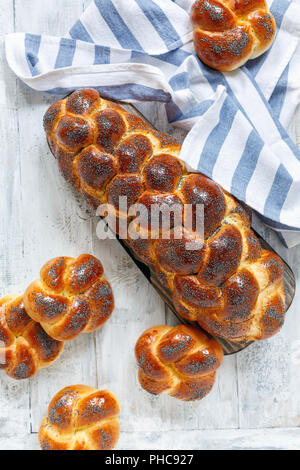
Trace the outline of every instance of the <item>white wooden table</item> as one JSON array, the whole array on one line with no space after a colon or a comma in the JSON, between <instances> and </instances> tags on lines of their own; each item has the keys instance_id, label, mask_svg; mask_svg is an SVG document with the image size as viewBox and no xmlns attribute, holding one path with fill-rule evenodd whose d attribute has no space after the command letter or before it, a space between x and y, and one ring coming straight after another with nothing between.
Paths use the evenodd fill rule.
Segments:
<instances>
[{"instance_id":1,"label":"white wooden table","mask_svg":"<svg viewBox=\"0 0 300 470\"><path fill-rule=\"evenodd\" d=\"M137 338L147 327L163 323L176 324L174 317L167 309L156 293L116 241L98 241L95 231L97 219L78 197L77 199L60 176L54 159L48 150L42 127L42 116L53 98L33 92L16 79L6 64L1 37L0 76L0 156L1 215L0 220L1 253L0 258L0 294L23 290L29 282L37 277L42 264L52 257L60 255L75 256L84 252L92 253L103 261L106 275L115 290L116 308L113 316L103 329L91 335L85 335L66 345L64 353L52 367L43 370L32 380L17 382L0 373L0 449L38 449L37 431L50 399L61 387L76 383L82 383L97 387L107 387L116 393L122 405L120 449L209 449L300 448L300 324L299 320L300 296L298 292L281 333L271 340L254 344L242 353L225 359L212 393L201 402L189 404L182 403L166 396L154 397L141 390L137 380L133 350ZM3 34L15 31L26 31L34 33L64 34L80 15L89 0L63 0L59 3L55 0L1 0L0 29ZM260 231L291 266L300 282L300 247L287 251L273 234L259 224ZM145 115L161 130L175 131L167 125L162 107L149 104L141 108Z\"/></svg>"}]
</instances>

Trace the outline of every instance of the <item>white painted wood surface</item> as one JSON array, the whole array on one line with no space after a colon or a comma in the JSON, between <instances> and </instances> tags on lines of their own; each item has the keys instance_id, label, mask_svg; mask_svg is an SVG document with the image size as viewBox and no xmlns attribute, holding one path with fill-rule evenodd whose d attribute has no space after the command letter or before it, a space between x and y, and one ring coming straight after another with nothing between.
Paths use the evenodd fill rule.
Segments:
<instances>
[{"instance_id":1,"label":"white painted wood surface","mask_svg":"<svg viewBox=\"0 0 300 470\"><path fill-rule=\"evenodd\" d=\"M62 387L74 383L83 383L93 386L110 388L119 398L122 408L120 449L185 449L300 448L300 323L297 318L300 305L300 296L298 292L282 332L269 341L254 344L239 355L226 357L212 393L200 403L186 404L164 396L154 397L141 390L137 380L133 350L137 337L148 327L162 323L175 324L176 320L116 241L112 240L101 241L96 238L96 225L98 221L80 198L75 196L59 174L56 164L47 147L42 128L42 115L53 99L34 92L20 83L10 71L5 61L1 36L0 73L0 143L0 177L1 199L0 236L2 247L0 258L0 294L24 289L29 282L38 276L41 265L53 256L64 255L75 256L86 251L100 258L115 292L116 308L113 316L103 329L91 335L84 335L67 345L63 354L53 366L40 372L31 381L15 382L4 374L0 373L0 449L38 449L36 434L50 398ZM80 15L89 0L63 0L59 6L52 0L1 0L0 27L1 35L15 31L26 31L34 33L64 34ZM257 222L256 226L265 237L288 262L300 281L300 246L288 251L282 247L276 236ZM166 124L163 108L154 104L140 106L141 111L160 129L183 135Z\"/></svg>"}]
</instances>

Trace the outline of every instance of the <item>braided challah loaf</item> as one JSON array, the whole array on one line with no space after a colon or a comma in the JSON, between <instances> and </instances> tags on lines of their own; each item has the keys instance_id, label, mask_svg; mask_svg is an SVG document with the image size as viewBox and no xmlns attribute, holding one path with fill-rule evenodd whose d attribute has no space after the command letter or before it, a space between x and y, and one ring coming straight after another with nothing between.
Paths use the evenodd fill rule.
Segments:
<instances>
[{"instance_id":1,"label":"braided challah loaf","mask_svg":"<svg viewBox=\"0 0 300 470\"><path fill-rule=\"evenodd\" d=\"M110 450L114 448L118 442L120 430L120 426L118 417L120 412L119 404L115 396L110 391L102 391L83 385L74 385L65 388L56 394L50 403L47 414L41 425L39 433L39 440L42 450Z\"/></svg>"},{"instance_id":2,"label":"braided challah loaf","mask_svg":"<svg viewBox=\"0 0 300 470\"><path fill-rule=\"evenodd\" d=\"M22 296L14 295L8 295L0 300L0 369L3 369L11 377L15 379L26 379L34 376L39 369L51 365L59 356L63 348L63 343L55 340L49 336L42 328L40 324L32 320L27 314L24 305Z\"/></svg>"},{"instance_id":3,"label":"braided challah loaf","mask_svg":"<svg viewBox=\"0 0 300 470\"><path fill-rule=\"evenodd\" d=\"M158 231L156 239L131 237L127 242L136 257L148 265L161 284L167 289L176 309L181 316L199 323L203 328L216 335L237 342L264 339L276 333L284 322L285 302L283 275L283 263L278 256L261 248L259 241L251 229L251 216L244 206L210 179L201 174L189 172L184 163L177 158L181 147L172 137L154 130L142 119L127 112L117 104L102 99L96 90L83 88L51 106L45 115L44 124L50 146L64 177L96 208L102 203L108 203L115 208L118 218L131 226L133 217L119 210L119 196L127 197L128 207L137 202L149 209L149 218L151 222L150 209L153 204L160 204L175 212L181 212L186 203L195 209L193 216L197 216L197 204L204 206L204 241L198 249L188 250L188 243L198 238L194 231L184 229L180 239L177 235L182 229L182 225L173 227L169 239L164 239L165 232ZM149 236L149 227L140 226L143 235ZM171 221L174 226L176 218L171 216Z\"/></svg>"},{"instance_id":4,"label":"braided challah loaf","mask_svg":"<svg viewBox=\"0 0 300 470\"><path fill-rule=\"evenodd\" d=\"M26 290L24 296L24 303L27 311L31 318L41 324L43 328L51 337L61 341L71 340L83 333L92 332L104 324L110 316L114 307L114 300L111 287L107 280L103 278L103 268L101 262L93 256L84 254L76 258L60 257L52 259L43 266L40 273L40 279L33 282Z\"/></svg>"},{"instance_id":5,"label":"braided challah loaf","mask_svg":"<svg viewBox=\"0 0 300 470\"><path fill-rule=\"evenodd\" d=\"M222 71L231 71L245 64L249 59L253 59L259 56L269 49L275 37L276 31L276 24L273 16L269 11L266 0L197 0L193 5L191 11L191 21L194 28L194 43L197 55L204 63L213 68Z\"/></svg>"},{"instance_id":6,"label":"braided challah loaf","mask_svg":"<svg viewBox=\"0 0 300 470\"><path fill-rule=\"evenodd\" d=\"M181 325L176 327L164 326L158 326L151 328L143 333L137 342L135 349L139 370L138 375L142 387L149 392L155 394L166 393L171 396L184 401L191 401L203 399L211 390L214 384L217 370L223 362L223 352L219 343L213 339L209 339L199 328L191 326Z\"/></svg>"}]
</instances>

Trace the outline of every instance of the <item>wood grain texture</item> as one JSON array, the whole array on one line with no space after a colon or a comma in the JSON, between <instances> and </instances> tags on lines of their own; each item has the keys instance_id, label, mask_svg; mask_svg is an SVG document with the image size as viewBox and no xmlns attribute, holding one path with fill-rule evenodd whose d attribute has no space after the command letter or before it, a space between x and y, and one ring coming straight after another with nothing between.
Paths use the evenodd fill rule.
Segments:
<instances>
[{"instance_id":1,"label":"wood grain texture","mask_svg":"<svg viewBox=\"0 0 300 470\"><path fill-rule=\"evenodd\" d=\"M236 356L226 357L212 393L200 403L181 403L166 396L154 397L141 390L137 380L133 349L138 336L148 327L161 323L176 324L177 320L165 306L153 288L140 273L129 257L115 240L100 241L96 235L97 217L67 185L60 176L55 162L47 147L42 128L42 115L53 98L33 92L16 79L6 66L1 39L0 68L0 106L2 118L0 122L1 155L0 166L1 207L0 230L2 249L0 257L0 294L23 289L27 283L37 277L40 267L47 259L61 254L75 256L83 252L89 252L100 258L104 264L106 276L112 284L116 299L116 308L113 316L103 329L91 335L83 335L67 345L63 354L53 366L42 371L32 380L18 383L0 373L0 449L38 449L36 434L50 398L63 386L78 383L99 387L109 387L119 398L122 406L121 421L122 433L119 448L180 449L300 448L300 372L300 325L297 319L300 296L298 292L282 332L271 340L251 345L249 349ZM2 32L25 31L58 35L64 34L80 15L89 0L63 0L64 14L59 13L54 0L2 0L0 12L0 28ZM300 246L288 251L282 247L276 236L256 220L255 227L290 264L299 280ZM158 128L174 134L182 141L184 133L167 125L163 106L151 103L139 105L139 110ZM178 430L183 431L178 442Z\"/></svg>"}]
</instances>

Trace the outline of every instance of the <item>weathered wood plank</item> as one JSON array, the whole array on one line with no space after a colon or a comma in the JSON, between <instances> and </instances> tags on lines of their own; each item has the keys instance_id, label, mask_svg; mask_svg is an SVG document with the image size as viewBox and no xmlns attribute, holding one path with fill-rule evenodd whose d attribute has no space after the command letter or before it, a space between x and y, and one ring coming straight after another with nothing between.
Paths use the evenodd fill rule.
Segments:
<instances>
[{"instance_id":1,"label":"weathered wood plank","mask_svg":"<svg viewBox=\"0 0 300 470\"><path fill-rule=\"evenodd\" d=\"M300 327L298 319L298 308L300 301L300 295L297 288L295 299L292 306L287 315L286 323L280 333L270 340L251 345L248 349L237 356L238 372L240 427L255 427L300 426L300 399L299 395L300 379L299 371L300 355ZM255 226L262 235L287 262L295 273L297 286L300 279L300 246L288 250L283 247L276 234L264 226L255 218ZM296 142L300 148L300 112L295 118ZM295 1L300 4L300 0Z\"/></svg>"},{"instance_id":2,"label":"weathered wood plank","mask_svg":"<svg viewBox=\"0 0 300 470\"><path fill-rule=\"evenodd\" d=\"M16 290L16 286L22 281L24 270L23 257L23 234L21 177L20 170L20 145L18 136L17 85L17 79L7 67L4 52L3 38L0 38L0 111L1 115L0 126L1 155L0 178L1 195L0 200L0 238L1 242L0 265L0 295ZM29 382L21 384L9 378L1 371L0 376L0 433L24 433L30 431L29 408ZM9 0L3 0L0 11L0 29L2 34L14 31L14 18L13 3Z\"/></svg>"},{"instance_id":3,"label":"weathered wood plank","mask_svg":"<svg viewBox=\"0 0 300 470\"><path fill-rule=\"evenodd\" d=\"M112 320L96 335L97 339L98 376L107 386L113 387L117 386L120 392L116 392L120 399L123 409L121 418L125 431L138 431L165 429L184 429L197 428L204 429L237 427L238 421L238 411L236 373L236 358L226 358L215 387L211 394L203 402L190 404L178 402L168 396L154 397L141 390L136 377L137 373L134 355L134 347L137 339L144 330L156 324L165 323L166 319L173 323L176 319L165 312L165 307L157 294L122 249L115 240L100 241L95 239L94 249L96 253L103 253L102 257L108 277L114 288L117 300L117 308ZM165 113L163 106L148 103L138 106L141 112L159 129L174 134L182 140L184 133L167 125Z\"/></svg>"},{"instance_id":4,"label":"weathered wood plank","mask_svg":"<svg viewBox=\"0 0 300 470\"><path fill-rule=\"evenodd\" d=\"M300 294L297 288L295 298L287 315L286 322L280 333L269 340L254 344L237 356L239 393L239 412L240 418L239 423L240 427L248 428L300 426L300 399L299 395L300 379L299 371L300 357L300 327L298 319L298 308L300 301ZM288 263L294 272L297 286L300 279L300 246L289 249L285 249L275 233L267 228L255 217L255 227L259 232ZM300 146L300 114L298 113L295 122L297 144Z\"/></svg>"},{"instance_id":5,"label":"weathered wood plank","mask_svg":"<svg viewBox=\"0 0 300 470\"><path fill-rule=\"evenodd\" d=\"M27 434L19 435L14 434L8 435L0 435L0 449L3 450L39 450L39 446L37 436L37 434L31 434Z\"/></svg>"},{"instance_id":6,"label":"weathered wood plank","mask_svg":"<svg viewBox=\"0 0 300 470\"><path fill-rule=\"evenodd\" d=\"M239 392L240 427L275 427L300 426L300 399L298 391L300 384L299 368L300 356L300 326L298 320L298 309L300 297L297 289L295 299L287 315L286 322L280 333L269 340L255 343L237 356ZM297 283L300 278L299 264L300 258L300 246L289 250L285 249L275 234L262 227L260 228L266 239L290 265L295 274Z\"/></svg>"},{"instance_id":7,"label":"weathered wood plank","mask_svg":"<svg viewBox=\"0 0 300 470\"><path fill-rule=\"evenodd\" d=\"M42 119L44 112L53 99L34 92L18 81L17 93L18 105L21 179L22 203L21 201L24 226L22 234L24 251L19 253L23 263L23 271L22 288L39 275L39 270L44 262L53 257L62 255L75 256L85 252L92 252L91 221L84 204L78 202L59 174L56 163L48 148L43 134ZM92 335L83 335L75 341L66 345L64 353L57 363L37 375L30 383L31 426L33 431L37 431L50 399L62 387L75 383L85 383L92 386L96 384L96 372L95 347ZM50 33L56 35L65 33L81 13L83 7L82 3L67 0L64 4L63 13L50 2L15 0L15 23L17 31L25 31Z\"/></svg>"},{"instance_id":8,"label":"weathered wood plank","mask_svg":"<svg viewBox=\"0 0 300 470\"><path fill-rule=\"evenodd\" d=\"M299 450L300 446L300 429L263 429L255 430L239 429L237 430L207 430L203 431L197 430L187 430L179 435L177 431L170 431L166 433L157 432L133 433L123 433L118 444L118 449L150 449L148 450L157 449L195 450L281 450Z\"/></svg>"}]
</instances>

